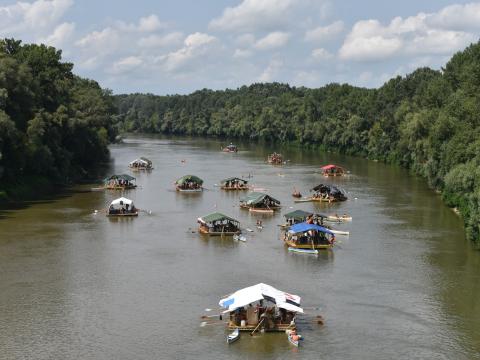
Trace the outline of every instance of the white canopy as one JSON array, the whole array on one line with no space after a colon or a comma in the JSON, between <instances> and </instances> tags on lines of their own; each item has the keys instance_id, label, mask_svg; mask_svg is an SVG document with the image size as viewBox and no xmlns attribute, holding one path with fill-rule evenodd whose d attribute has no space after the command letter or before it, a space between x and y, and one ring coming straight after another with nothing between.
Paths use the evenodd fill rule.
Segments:
<instances>
[{"instance_id":1,"label":"white canopy","mask_svg":"<svg viewBox=\"0 0 480 360\"><path fill-rule=\"evenodd\" d=\"M242 289L237 291L226 298L220 300L219 305L227 309L225 312L230 312L236 309L250 304L256 301L263 300L267 300L273 302L280 308L290 311L303 313L303 309L299 307L301 298L298 296L281 291L267 284L259 283L259 284Z\"/></svg>"},{"instance_id":2,"label":"white canopy","mask_svg":"<svg viewBox=\"0 0 480 360\"><path fill-rule=\"evenodd\" d=\"M122 207L123 206L128 204L130 208L133 204L133 201L124 197L122 197L117 199L116 199L111 202L111 206L112 206L117 209Z\"/></svg>"},{"instance_id":3,"label":"white canopy","mask_svg":"<svg viewBox=\"0 0 480 360\"><path fill-rule=\"evenodd\" d=\"M138 159L133 160L135 161L130 162L130 165L132 165L136 163L139 163L143 165L148 165L148 162L142 159L138 158Z\"/></svg>"}]
</instances>

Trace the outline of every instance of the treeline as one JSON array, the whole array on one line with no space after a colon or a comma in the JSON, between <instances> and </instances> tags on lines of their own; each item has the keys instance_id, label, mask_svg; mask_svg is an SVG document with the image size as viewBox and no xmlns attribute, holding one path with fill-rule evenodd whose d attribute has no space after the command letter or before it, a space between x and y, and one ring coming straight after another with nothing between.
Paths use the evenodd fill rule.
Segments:
<instances>
[{"instance_id":1,"label":"treeline","mask_svg":"<svg viewBox=\"0 0 480 360\"><path fill-rule=\"evenodd\" d=\"M406 76L393 78L378 89L359 88L347 85L331 84L318 89L297 88L279 83L244 86L236 90L214 91L204 89L188 95L158 96L146 94L118 95L114 98L117 111L117 126L123 131L246 138L280 142L293 142L305 145L312 145L402 165L425 177L433 188L441 190L447 205L458 208L463 216L469 238L479 240L480 197L480 43L472 45L465 50L454 55L442 71L421 68Z\"/></svg>"},{"instance_id":2,"label":"treeline","mask_svg":"<svg viewBox=\"0 0 480 360\"><path fill-rule=\"evenodd\" d=\"M113 100L110 93L102 89L96 82L75 76L72 72L73 64L61 61L61 51L44 45L24 44L13 39L0 40L0 191L5 197L4 189L14 189L16 185L20 185L34 181L64 184L85 175L100 162L108 159L108 144L115 136L112 118L114 113Z\"/></svg>"}]
</instances>

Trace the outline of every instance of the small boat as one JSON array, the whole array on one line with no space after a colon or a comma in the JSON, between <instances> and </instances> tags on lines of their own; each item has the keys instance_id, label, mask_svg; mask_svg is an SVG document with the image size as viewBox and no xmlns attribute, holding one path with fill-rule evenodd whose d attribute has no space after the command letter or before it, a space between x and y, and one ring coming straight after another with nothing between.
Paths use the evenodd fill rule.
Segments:
<instances>
[{"instance_id":1,"label":"small boat","mask_svg":"<svg viewBox=\"0 0 480 360\"><path fill-rule=\"evenodd\" d=\"M237 146L232 143L229 144L229 145L223 148L222 149L223 152L231 153L235 153L239 151L238 150Z\"/></svg>"},{"instance_id":2,"label":"small boat","mask_svg":"<svg viewBox=\"0 0 480 360\"><path fill-rule=\"evenodd\" d=\"M326 217L326 220L332 222L345 222L352 221L352 217L345 214L341 216L335 215L330 215Z\"/></svg>"},{"instance_id":3,"label":"small boat","mask_svg":"<svg viewBox=\"0 0 480 360\"><path fill-rule=\"evenodd\" d=\"M245 236L238 234L237 234L233 236L233 240L238 241L246 242L247 240Z\"/></svg>"},{"instance_id":4,"label":"small boat","mask_svg":"<svg viewBox=\"0 0 480 360\"><path fill-rule=\"evenodd\" d=\"M233 332L228 335L227 336L227 343L230 344L236 341L240 338L240 332L238 328L236 328Z\"/></svg>"},{"instance_id":5,"label":"small boat","mask_svg":"<svg viewBox=\"0 0 480 360\"><path fill-rule=\"evenodd\" d=\"M287 337L289 342L296 347L300 346L299 345L299 341L301 338L301 336L296 334L296 332L292 331L288 331L287 333Z\"/></svg>"},{"instance_id":6,"label":"small boat","mask_svg":"<svg viewBox=\"0 0 480 360\"><path fill-rule=\"evenodd\" d=\"M288 247L288 251L299 253L303 253L308 254L318 255L318 250L314 249L302 249L298 248Z\"/></svg>"},{"instance_id":7,"label":"small boat","mask_svg":"<svg viewBox=\"0 0 480 360\"><path fill-rule=\"evenodd\" d=\"M311 202L315 201L312 199L314 198L309 197L308 198L304 198L296 200L293 201L296 203Z\"/></svg>"},{"instance_id":8,"label":"small boat","mask_svg":"<svg viewBox=\"0 0 480 360\"><path fill-rule=\"evenodd\" d=\"M349 231L343 231L330 228L328 229L333 233L337 235L349 235Z\"/></svg>"},{"instance_id":9,"label":"small boat","mask_svg":"<svg viewBox=\"0 0 480 360\"><path fill-rule=\"evenodd\" d=\"M268 214L273 214L274 212L274 210L272 209L254 208L249 208L249 212L255 213Z\"/></svg>"},{"instance_id":10,"label":"small boat","mask_svg":"<svg viewBox=\"0 0 480 360\"><path fill-rule=\"evenodd\" d=\"M293 197L297 198L301 198L302 196L302 195L298 190L297 191L295 187L294 190L292 194Z\"/></svg>"},{"instance_id":11,"label":"small boat","mask_svg":"<svg viewBox=\"0 0 480 360\"><path fill-rule=\"evenodd\" d=\"M322 175L328 177L333 176L333 177L337 176L341 176L345 175L346 172L345 169L337 165L331 164L330 164L322 167L321 166Z\"/></svg>"},{"instance_id":12,"label":"small boat","mask_svg":"<svg viewBox=\"0 0 480 360\"><path fill-rule=\"evenodd\" d=\"M275 165L279 165L283 164L283 155L275 152L268 156L267 161L270 164Z\"/></svg>"}]
</instances>

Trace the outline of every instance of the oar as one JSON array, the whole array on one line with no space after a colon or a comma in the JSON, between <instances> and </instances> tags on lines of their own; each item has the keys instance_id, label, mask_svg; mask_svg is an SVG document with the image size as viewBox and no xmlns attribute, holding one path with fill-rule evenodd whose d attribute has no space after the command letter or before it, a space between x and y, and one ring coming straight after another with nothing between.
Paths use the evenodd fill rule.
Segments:
<instances>
[{"instance_id":1,"label":"oar","mask_svg":"<svg viewBox=\"0 0 480 360\"><path fill-rule=\"evenodd\" d=\"M253 336L254 334L263 322L265 319L266 318L262 318L261 320L256 327L250 334L250 336Z\"/></svg>"}]
</instances>

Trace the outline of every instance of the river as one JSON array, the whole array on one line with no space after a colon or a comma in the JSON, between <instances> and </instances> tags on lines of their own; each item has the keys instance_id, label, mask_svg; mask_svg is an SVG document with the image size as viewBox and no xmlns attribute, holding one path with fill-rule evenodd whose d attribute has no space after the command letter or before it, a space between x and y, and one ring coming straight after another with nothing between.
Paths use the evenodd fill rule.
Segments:
<instances>
[{"instance_id":1,"label":"river","mask_svg":"<svg viewBox=\"0 0 480 360\"><path fill-rule=\"evenodd\" d=\"M0 212L0 359L389 359L480 359L480 253L472 249L465 236L461 221L422 180L397 167L338 154L241 143L237 155L219 152L222 141L212 140L131 136L122 144L111 146L112 164L109 173L129 173L127 163L141 155L153 160L155 170L137 175L138 188L126 193L139 208L151 211L128 221L115 221L93 211L105 208L119 193L89 190L97 184L80 185L55 197ZM305 337L300 348L293 348L283 334L242 335L240 341L227 346L224 325L200 326L200 316L215 314L220 297L260 281L299 295L307 313L299 319L299 332ZM282 214L297 208L326 213L349 213L354 221L337 227L351 232L349 237L338 236L339 244L334 250L321 253L318 257L288 253L278 237ZM251 183L266 189L283 203L281 214L263 218L264 230L255 229L256 217L239 208L239 198L245 194L221 192L216 186L222 178L252 174ZM205 238L196 233L196 218L214 211L220 211L240 220L243 227L255 228L245 243L219 238ZM348 201L336 204L293 203L291 193L294 186L304 192L321 182L334 183L347 191ZM195 174L204 179L207 190L197 196L173 192L173 181L186 174ZM351 171L350 177L326 180L319 174L319 165L337 162ZM266 165L265 158L273 150L283 153L289 164L281 167ZM323 315L325 323L322 327L312 321L317 314Z\"/></svg>"}]
</instances>

